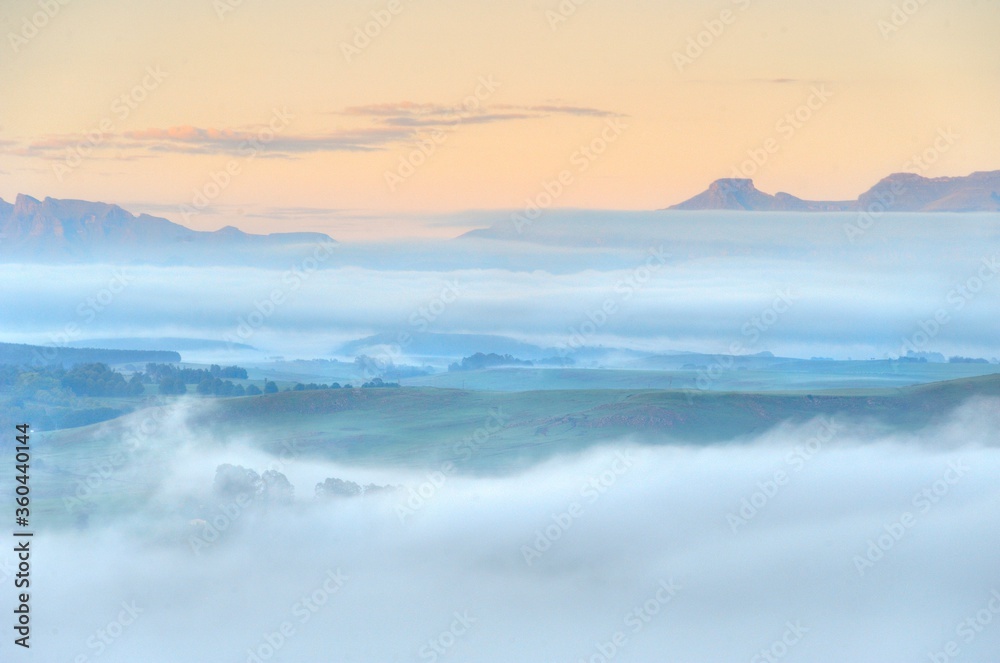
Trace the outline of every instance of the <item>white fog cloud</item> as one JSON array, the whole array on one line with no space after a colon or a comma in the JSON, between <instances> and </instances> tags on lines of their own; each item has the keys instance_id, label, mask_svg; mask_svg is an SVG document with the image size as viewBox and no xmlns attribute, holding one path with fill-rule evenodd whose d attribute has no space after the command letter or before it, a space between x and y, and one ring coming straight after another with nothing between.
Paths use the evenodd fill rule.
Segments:
<instances>
[{"instance_id":1,"label":"white fog cloud","mask_svg":"<svg viewBox=\"0 0 1000 663\"><path fill-rule=\"evenodd\" d=\"M990 594L1000 589L995 553L1000 537L995 524L1000 463L995 437L1000 402L975 401L939 425L911 433L879 434L847 420L778 428L760 437L709 447L612 444L578 455L557 457L519 474L499 477L450 476L403 519L399 514L410 493L316 504L310 483L323 475L417 487L428 480L426 472L335 466L300 457L281 466L297 487L296 505L237 514L215 543L194 555L181 505L191 498L205 499L215 464L229 461L262 470L269 458L251 449L255 440L179 442L186 429L172 426L150 445L172 444L153 505L130 518L91 522L89 530L44 530L36 538L35 634L29 660L150 661L252 661L280 641L273 661L511 661L598 661L615 646L614 660L753 661L762 649L801 661L923 660L955 640L964 660L987 660L1000 644L1000 604ZM962 622L990 617L970 638ZM126 627L112 624L133 619L121 603L142 611Z\"/></svg>"}]
</instances>

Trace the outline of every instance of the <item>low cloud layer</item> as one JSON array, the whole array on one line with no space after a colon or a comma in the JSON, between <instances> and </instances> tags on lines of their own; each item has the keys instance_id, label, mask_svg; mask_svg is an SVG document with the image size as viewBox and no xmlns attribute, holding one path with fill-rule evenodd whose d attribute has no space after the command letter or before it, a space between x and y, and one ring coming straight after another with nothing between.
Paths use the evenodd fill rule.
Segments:
<instances>
[{"instance_id":1,"label":"low cloud layer","mask_svg":"<svg viewBox=\"0 0 1000 663\"><path fill-rule=\"evenodd\" d=\"M711 448L609 445L583 455L559 457L516 476L484 478L334 466L303 458L285 462L250 450L254 441L156 438L169 453L154 498L132 518L92 521L87 530L45 530L36 537L33 649L25 660L137 661L374 661L647 660L720 661L800 660L915 661L956 646L963 660L987 660L1000 646L1000 577L994 560L1000 534L993 525L1000 493L995 480L1000 467L996 441L998 402L970 402L949 421L912 434L874 436L854 421L818 421ZM206 520L218 527L218 537L195 550L185 504L210 499L210 476L221 461L257 468L276 462L296 487L296 504L261 510L220 502ZM388 495L316 502L311 487L325 476L405 486ZM171 436L185 430L183 421L171 421Z\"/></svg>"},{"instance_id":2,"label":"low cloud layer","mask_svg":"<svg viewBox=\"0 0 1000 663\"><path fill-rule=\"evenodd\" d=\"M495 244L457 246L453 243L424 245L407 254L380 246L342 247L318 270L307 253L283 269L198 267L0 265L5 288L0 300L5 310L18 312L6 321L2 340L53 345L115 336L193 337L249 343L271 353L304 358L327 355L343 341L383 331L502 334L556 348L575 338L577 344L633 347L650 350L692 350L724 353L769 351L790 356L826 356L861 359L895 357L910 351L935 351L950 355L995 357L1000 286L994 255L971 255L964 266L948 266L912 259L905 266L862 269L836 259L766 256L677 258L668 244L609 252L534 247L527 251ZM485 269L459 264L434 268L431 264L457 260L471 249L482 249L475 259L491 264ZM505 261L558 265L558 272L512 268Z\"/></svg>"}]
</instances>

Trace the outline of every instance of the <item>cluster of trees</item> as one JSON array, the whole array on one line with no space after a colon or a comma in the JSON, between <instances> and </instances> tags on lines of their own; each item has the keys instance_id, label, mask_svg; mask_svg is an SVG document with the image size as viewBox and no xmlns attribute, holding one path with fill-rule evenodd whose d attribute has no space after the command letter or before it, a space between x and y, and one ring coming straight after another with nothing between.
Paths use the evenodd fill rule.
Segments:
<instances>
[{"instance_id":1,"label":"cluster of trees","mask_svg":"<svg viewBox=\"0 0 1000 663\"><path fill-rule=\"evenodd\" d=\"M460 363L453 363L448 366L448 371L468 371L503 366L523 366L530 367L535 365L544 366L573 366L576 362L572 357L551 357L535 361L518 359L508 354L501 355L494 353L485 354L480 351L470 356L463 358Z\"/></svg>"},{"instance_id":2,"label":"cluster of trees","mask_svg":"<svg viewBox=\"0 0 1000 663\"><path fill-rule=\"evenodd\" d=\"M374 378L372 381L366 382L362 384L362 388L398 388L401 386L397 383L385 382L380 378Z\"/></svg>"},{"instance_id":3,"label":"cluster of trees","mask_svg":"<svg viewBox=\"0 0 1000 663\"><path fill-rule=\"evenodd\" d=\"M213 485L213 491L217 498L229 501L235 501L242 498L258 504L291 504L294 500L294 487L283 473L273 470L268 470L259 475L254 469L232 464L224 464L217 467ZM328 478L315 486L315 495L319 498L334 498L355 497L400 489L398 486L369 484L362 486L357 483L336 478Z\"/></svg>"},{"instance_id":4,"label":"cluster of trees","mask_svg":"<svg viewBox=\"0 0 1000 663\"><path fill-rule=\"evenodd\" d=\"M520 360L508 354L500 355L493 353L486 354L479 352L471 356L463 358L460 363L452 363L448 368L449 371L468 371L500 366L534 366L533 362L529 360Z\"/></svg>"},{"instance_id":5,"label":"cluster of trees","mask_svg":"<svg viewBox=\"0 0 1000 663\"><path fill-rule=\"evenodd\" d=\"M194 384L198 393L205 395L230 396L255 395L262 393L261 388L254 386L244 387L222 378L247 379L246 369L237 366L223 367L213 365L208 369L179 368L168 364L147 363L145 372L136 372L128 377L103 363L81 363L68 369L58 366L27 368L15 365L0 365L0 387L12 388L15 396L34 399L40 396L47 402L64 401L71 396L88 397L106 397L139 396L146 392L146 385L155 385L160 395L182 395L188 392L188 384ZM277 386L269 382L269 391L277 392Z\"/></svg>"},{"instance_id":6,"label":"cluster of trees","mask_svg":"<svg viewBox=\"0 0 1000 663\"><path fill-rule=\"evenodd\" d=\"M138 371L127 376L102 363L77 364L68 370L58 366L32 369L0 364L0 388L10 388L16 397L42 400L51 403L68 401L72 396L99 397L138 396L145 394L148 386L155 386L159 395L183 395L191 392L190 385L194 385L194 392L206 396L234 397L276 393L280 390L275 382L265 379L264 386L235 384L230 378L238 380L247 379L247 370L237 366L222 367L214 364L208 369L183 368L167 364L147 363L145 372ZM335 382L331 384L297 383L285 391L302 391L353 388L351 384L341 385ZM363 384L362 388L393 388L401 385L376 378Z\"/></svg>"},{"instance_id":7,"label":"cluster of trees","mask_svg":"<svg viewBox=\"0 0 1000 663\"><path fill-rule=\"evenodd\" d=\"M960 356L953 356L948 359L948 363L967 363L986 364L990 363L987 359L983 358L975 358Z\"/></svg>"},{"instance_id":8,"label":"cluster of trees","mask_svg":"<svg viewBox=\"0 0 1000 663\"><path fill-rule=\"evenodd\" d=\"M335 382L331 384L321 384L311 383L305 384L301 383L297 383L290 389L293 391L306 391L332 389L340 389L341 385Z\"/></svg>"},{"instance_id":9,"label":"cluster of trees","mask_svg":"<svg viewBox=\"0 0 1000 663\"><path fill-rule=\"evenodd\" d=\"M158 383L158 390L161 395L183 395L187 393L187 387L183 380L179 377L171 377L167 376L160 379Z\"/></svg>"},{"instance_id":10,"label":"cluster of trees","mask_svg":"<svg viewBox=\"0 0 1000 663\"><path fill-rule=\"evenodd\" d=\"M304 391L334 389L351 389L354 387L349 383L342 386L339 383L335 382L331 384L324 384L308 383L310 384L297 383L285 391ZM384 382L381 378L374 378L372 381L363 383L361 388L397 388L401 386L397 383ZM266 388L264 393L273 393L277 391L277 387L275 385L272 392ZM274 382L269 382L267 386L274 385Z\"/></svg>"},{"instance_id":11,"label":"cluster of trees","mask_svg":"<svg viewBox=\"0 0 1000 663\"><path fill-rule=\"evenodd\" d=\"M238 385L228 380L223 381L219 378L211 378L207 377L198 383L196 390L198 394L205 395L228 397L247 395L247 389L242 385ZM261 393L259 388L249 385L256 390L256 395Z\"/></svg>"},{"instance_id":12,"label":"cluster of trees","mask_svg":"<svg viewBox=\"0 0 1000 663\"><path fill-rule=\"evenodd\" d=\"M914 353L911 351L905 356L898 357L900 362L915 362L919 363L936 362L945 362L944 356L937 353ZM946 359L947 363L970 364L988 364L992 362L984 358L977 358L961 356L953 356Z\"/></svg>"},{"instance_id":13,"label":"cluster of trees","mask_svg":"<svg viewBox=\"0 0 1000 663\"><path fill-rule=\"evenodd\" d=\"M372 483L362 486L352 481L344 480L337 478L327 478L322 483L318 483L315 488L316 497L325 499L334 498L354 497L395 490L399 488L391 485L377 485Z\"/></svg>"},{"instance_id":14,"label":"cluster of trees","mask_svg":"<svg viewBox=\"0 0 1000 663\"><path fill-rule=\"evenodd\" d=\"M137 374L126 380L125 376L102 363L77 364L68 370L61 367L46 367L35 369L26 369L11 365L0 365L0 387L14 387L17 394L23 397L33 398L42 390L54 397L72 395L84 397L105 397L141 395L144 390L142 378Z\"/></svg>"},{"instance_id":15,"label":"cluster of trees","mask_svg":"<svg viewBox=\"0 0 1000 663\"><path fill-rule=\"evenodd\" d=\"M203 395L222 396L233 396L256 395L262 393L259 387L251 386L246 388L222 378L247 379L247 370L237 366L222 367L214 364L208 369L183 368L167 364L147 363L144 377L148 383L156 382L160 395L182 395L188 392L187 385L196 385L196 392Z\"/></svg>"},{"instance_id":16,"label":"cluster of trees","mask_svg":"<svg viewBox=\"0 0 1000 663\"><path fill-rule=\"evenodd\" d=\"M186 384L200 384L205 378L212 378L247 379L247 373L246 369L236 366L223 367L212 364L209 369L198 369L178 367L170 364L161 364L147 363L145 373L151 382L157 382L167 377L178 378Z\"/></svg>"},{"instance_id":17,"label":"cluster of trees","mask_svg":"<svg viewBox=\"0 0 1000 663\"><path fill-rule=\"evenodd\" d=\"M141 395L144 391L143 383L139 374L133 374L130 380L126 381L123 375L102 363L78 364L65 372L60 381L62 386L68 389L77 396L101 397L118 396L132 396Z\"/></svg>"},{"instance_id":18,"label":"cluster of trees","mask_svg":"<svg viewBox=\"0 0 1000 663\"><path fill-rule=\"evenodd\" d=\"M228 464L224 464L217 467L213 485L214 494L223 499L233 501L242 497L257 503L270 504L290 504L294 498L294 488L285 475L275 470L267 470L261 475L252 469Z\"/></svg>"}]
</instances>

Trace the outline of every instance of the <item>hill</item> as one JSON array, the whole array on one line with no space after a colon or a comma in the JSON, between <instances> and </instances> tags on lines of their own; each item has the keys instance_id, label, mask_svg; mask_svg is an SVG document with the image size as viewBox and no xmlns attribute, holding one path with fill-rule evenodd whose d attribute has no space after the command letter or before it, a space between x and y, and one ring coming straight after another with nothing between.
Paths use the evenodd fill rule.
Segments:
<instances>
[{"instance_id":1,"label":"hill","mask_svg":"<svg viewBox=\"0 0 1000 663\"><path fill-rule=\"evenodd\" d=\"M711 184L707 190L686 201L670 207L669 210L733 210L756 211L849 211L855 207L855 203L850 201L808 201L783 192L772 195L759 191L750 179L725 178L717 180Z\"/></svg>"},{"instance_id":2,"label":"hill","mask_svg":"<svg viewBox=\"0 0 1000 663\"><path fill-rule=\"evenodd\" d=\"M66 344L70 347L98 347L110 349L131 350L161 350L168 348L175 350L191 350L218 351L235 349L236 350L257 350L254 346L210 339L169 337L157 338L149 338L133 337L131 338L110 338L90 339L83 341L72 341Z\"/></svg>"},{"instance_id":3,"label":"hill","mask_svg":"<svg viewBox=\"0 0 1000 663\"><path fill-rule=\"evenodd\" d=\"M822 416L865 425L865 432L882 429L908 432L943 418L972 396L1000 398L1000 374L902 388L836 392L730 393L671 390L583 390L504 393L431 388L357 389L293 392L199 403L186 425L202 439L250 439L261 448L276 453L293 446L300 454L354 464L433 469L448 460L464 471L494 473L515 469L559 454L579 451L603 442L625 440L657 444L708 444L734 441L763 432L784 422L804 423ZM110 440L133 429L139 420L159 418L145 410L102 425L100 437L89 427L43 434L48 453L57 455L108 454L110 450L92 448L95 439Z\"/></svg>"},{"instance_id":4,"label":"hill","mask_svg":"<svg viewBox=\"0 0 1000 663\"><path fill-rule=\"evenodd\" d=\"M387 347L399 347L403 355L418 357L431 357L458 358L479 352L501 354L509 354L530 359L539 359L557 352L553 349L546 349L507 337L495 335L423 332L409 331L407 332L383 332L345 343L334 350L333 354L351 357L364 354L377 356Z\"/></svg>"},{"instance_id":5,"label":"hill","mask_svg":"<svg viewBox=\"0 0 1000 663\"><path fill-rule=\"evenodd\" d=\"M197 231L161 218L143 214L136 216L116 205L106 203L46 198L41 201L20 193L13 204L0 200L0 262L51 261L72 262L107 261L138 263L188 264L245 264L254 258L267 259L270 252L292 249L300 255L311 245L321 246L336 244L329 236L318 233L294 233L259 235L245 233L231 226L212 232Z\"/></svg>"},{"instance_id":6,"label":"hill","mask_svg":"<svg viewBox=\"0 0 1000 663\"><path fill-rule=\"evenodd\" d=\"M180 354L174 351L156 350L136 350L41 346L21 344L0 343L0 365L5 364L20 366L56 366L61 365L68 367L80 363L100 363L111 364L134 363L174 363L182 361Z\"/></svg>"},{"instance_id":7,"label":"hill","mask_svg":"<svg viewBox=\"0 0 1000 663\"><path fill-rule=\"evenodd\" d=\"M926 178L913 173L896 173L884 178L854 201L808 201L783 192L772 195L759 191L750 179L730 178L717 180L705 191L681 203L671 206L668 210L721 210L827 212L868 210L902 212L987 212L1000 211L1000 171L974 173L965 177Z\"/></svg>"}]
</instances>

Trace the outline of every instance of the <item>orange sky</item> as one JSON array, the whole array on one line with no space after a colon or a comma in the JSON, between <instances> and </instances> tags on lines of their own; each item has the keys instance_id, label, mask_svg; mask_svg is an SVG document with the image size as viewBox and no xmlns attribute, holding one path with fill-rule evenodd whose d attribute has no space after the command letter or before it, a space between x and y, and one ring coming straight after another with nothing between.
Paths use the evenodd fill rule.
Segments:
<instances>
[{"instance_id":1,"label":"orange sky","mask_svg":"<svg viewBox=\"0 0 1000 663\"><path fill-rule=\"evenodd\" d=\"M249 230L326 229L336 236L379 236L406 233L415 214L473 209L519 208L563 177L553 206L652 210L688 198L717 177L747 174L765 191L785 190L809 198L852 198L889 172L905 169L933 177L1000 168L1000 44L1000 3L988 0L911 3L870 0L848 0L835 4L766 0L674 1L620 0L391 0L345 2L237 0L103 0L99 3L7 0L0 11L0 197L9 200L16 194L110 201L144 208L193 227L212 229L229 222ZM928 149L934 163L910 162ZM374 37L356 38L367 27Z\"/></svg>"}]
</instances>

